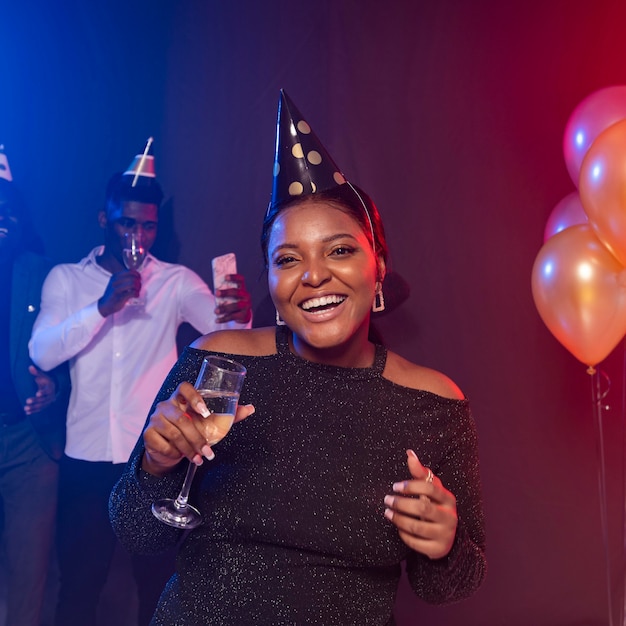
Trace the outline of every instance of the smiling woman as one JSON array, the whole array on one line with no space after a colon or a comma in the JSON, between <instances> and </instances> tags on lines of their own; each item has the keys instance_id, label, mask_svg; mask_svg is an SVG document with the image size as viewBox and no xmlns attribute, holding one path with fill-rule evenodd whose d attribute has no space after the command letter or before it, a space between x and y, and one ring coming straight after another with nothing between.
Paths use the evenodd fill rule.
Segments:
<instances>
[{"instance_id":1,"label":"smiling woman","mask_svg":"<svg viewBox=\"0 0 626 626\"><path fill-rule=\"evenodd\" d=\"M110 500L110 516L119 539L132 551L157 553L181 540L180 532L162 524L150 514L153 500L177 495L183 480L187 458L200 467L190 495L206 522L186 535L180 545L178 569L162 596L152 624L394 624L393 607L403 560L414 593L429 602L441 604L466 598L478 589L485 575L484 534L476 434L468 403L456 385L442 373L414 364L368 339L371 311L383 308L382 286L386 271L387 247L379 211L365 193L347 181L288 97L281 91L273 194L261 234L272 300L285 325L272 328L218 332L203 336L187 348L163 384L142 437ZM212 352L241 362L248 371L234 428L211 450L189 416L207 410L192 384L204 357Z\"/></svg>"},{"instance_id":2,"label":"smiling woman","mask_svg":"<svg viewBox=\"0 0 626 626\"><path fill-rule=\"evenodd\" d=\"M333 364L349 367L365 367L371 364L373 357L373 345L363 351L369 328L369 315L377 288L384 277L384 260L376 257L362 227L345 211L322 200L299 203L281 211L273 223L269 240L269 288L278 313L293 332L294 351L300 356L309 360L324 362L328 361L327 349L342 346Z\"/></svg>"}]
</instances>

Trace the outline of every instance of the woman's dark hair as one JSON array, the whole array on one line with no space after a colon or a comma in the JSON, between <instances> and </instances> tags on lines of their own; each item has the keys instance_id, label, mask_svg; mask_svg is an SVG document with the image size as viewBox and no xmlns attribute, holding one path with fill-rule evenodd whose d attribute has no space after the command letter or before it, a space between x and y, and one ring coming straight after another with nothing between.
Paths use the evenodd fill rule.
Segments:
<instances>
[{"instance_id":1,"label":"woman's dark hair","mask_svg":"<svg viewBox=\"0 0 626 626\"><path fill-rule=\"evenodd\" d=\"M324 201L334 204L338 209L343 210L350 215L358 222L373 248L377 257L379 256L387 263L388 249L382 221L377 208L371 198L357 186L350 183L345 183L331 189L313 194L297 197L287 202L273 206L268 211L264 219L261 237L261 244L266 268L268 264L268 252L269 238L272 226L278 215L288 208L314 201Z\"/></svg>"}]
</instances>

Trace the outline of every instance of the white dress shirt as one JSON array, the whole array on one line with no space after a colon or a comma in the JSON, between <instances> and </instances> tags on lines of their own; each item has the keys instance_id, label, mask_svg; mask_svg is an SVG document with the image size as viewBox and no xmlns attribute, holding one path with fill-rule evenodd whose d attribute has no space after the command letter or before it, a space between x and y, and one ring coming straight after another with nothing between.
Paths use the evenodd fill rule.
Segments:
<instances>
[{"instance_id":1,"label":"white dress shirt","mask_svg":"<svg viewBox=\"0 0 626 626\"><path fill-rule=\"evenodd\" d=\"M141 296L146 300L145 307L126 306L120 311L105 318L98 312L97 301L104 293L112 274L97 264L96 258L104 251L101 245L77 264L59 264L51 270L43 285L41 309L35 323L29 346L31 359L46 372L69 359L72 389L67 418L66 454L72 458L90 461L126 462L142 430L152 403L164 379L177 358L176 333L182 323L186 321L203 334L222 328L250 327L246 324L215 322L215 298L203 280L191 270L181 265L165 263L148 254L141 271L142 281Z\"/></svg>"}]
</instances>

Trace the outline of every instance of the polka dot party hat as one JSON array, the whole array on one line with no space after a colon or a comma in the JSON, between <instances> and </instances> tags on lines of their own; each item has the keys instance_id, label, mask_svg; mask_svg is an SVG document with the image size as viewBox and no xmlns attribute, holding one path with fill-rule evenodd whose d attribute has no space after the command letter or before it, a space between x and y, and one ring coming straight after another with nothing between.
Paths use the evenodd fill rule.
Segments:
<instances>
[{"instance_id":1,"label":"polka dot party hat","mask_svg":"<svg viewBox=\"0 0 626 626\"><path fill-rule=\"evenodd\" d=\"M294 199L298 196L314 194L347 183L345 178L338 167L304 118L285 91L281 89L278 110L272 196L268 210L270 212L280 205Z\"/></svg>"},{"instance_id":2,"label":"polka dot party hat","mask_svg":"<svg viewBox=\"0 0 626 626\"><path fill-rule=\"evenodd\" d=\"M138 183L147 179L155 179L156 176L154 162L154 156L150 152L153 141L153 137L149 137L148 139L143 153L136 155L126 171L123 174L124 177L132 177L131 187L135 187Z\"/></svg>"}]
</instances>

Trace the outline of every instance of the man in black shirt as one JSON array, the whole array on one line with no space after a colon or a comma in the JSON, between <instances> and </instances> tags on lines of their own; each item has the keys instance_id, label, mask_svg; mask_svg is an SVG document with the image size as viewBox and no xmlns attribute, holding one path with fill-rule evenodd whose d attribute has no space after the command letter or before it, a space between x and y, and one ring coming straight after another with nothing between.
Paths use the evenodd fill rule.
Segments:
<instances>
[{"instance_id":1,"label":"man in black shirt","mask_svg":"<svg viewBox=\"0 0 626 626\"><path fill-rule=\"evenodd\" d=\"M47 374L33 366L28 354L28 344L33 324L39 310L41 286L52 264L39 253L41 247L29 221L19 194L12 180L5 155L0 151L0 297L4 301L0 308L0 497L2 509L2 536L5 546L8 572L7 624L14 626L39 626L53 540L57 497L58 461L62 454L65 431L65 416L69 391L69 379L65 365Z\"/></svg>"}]
</instances>

